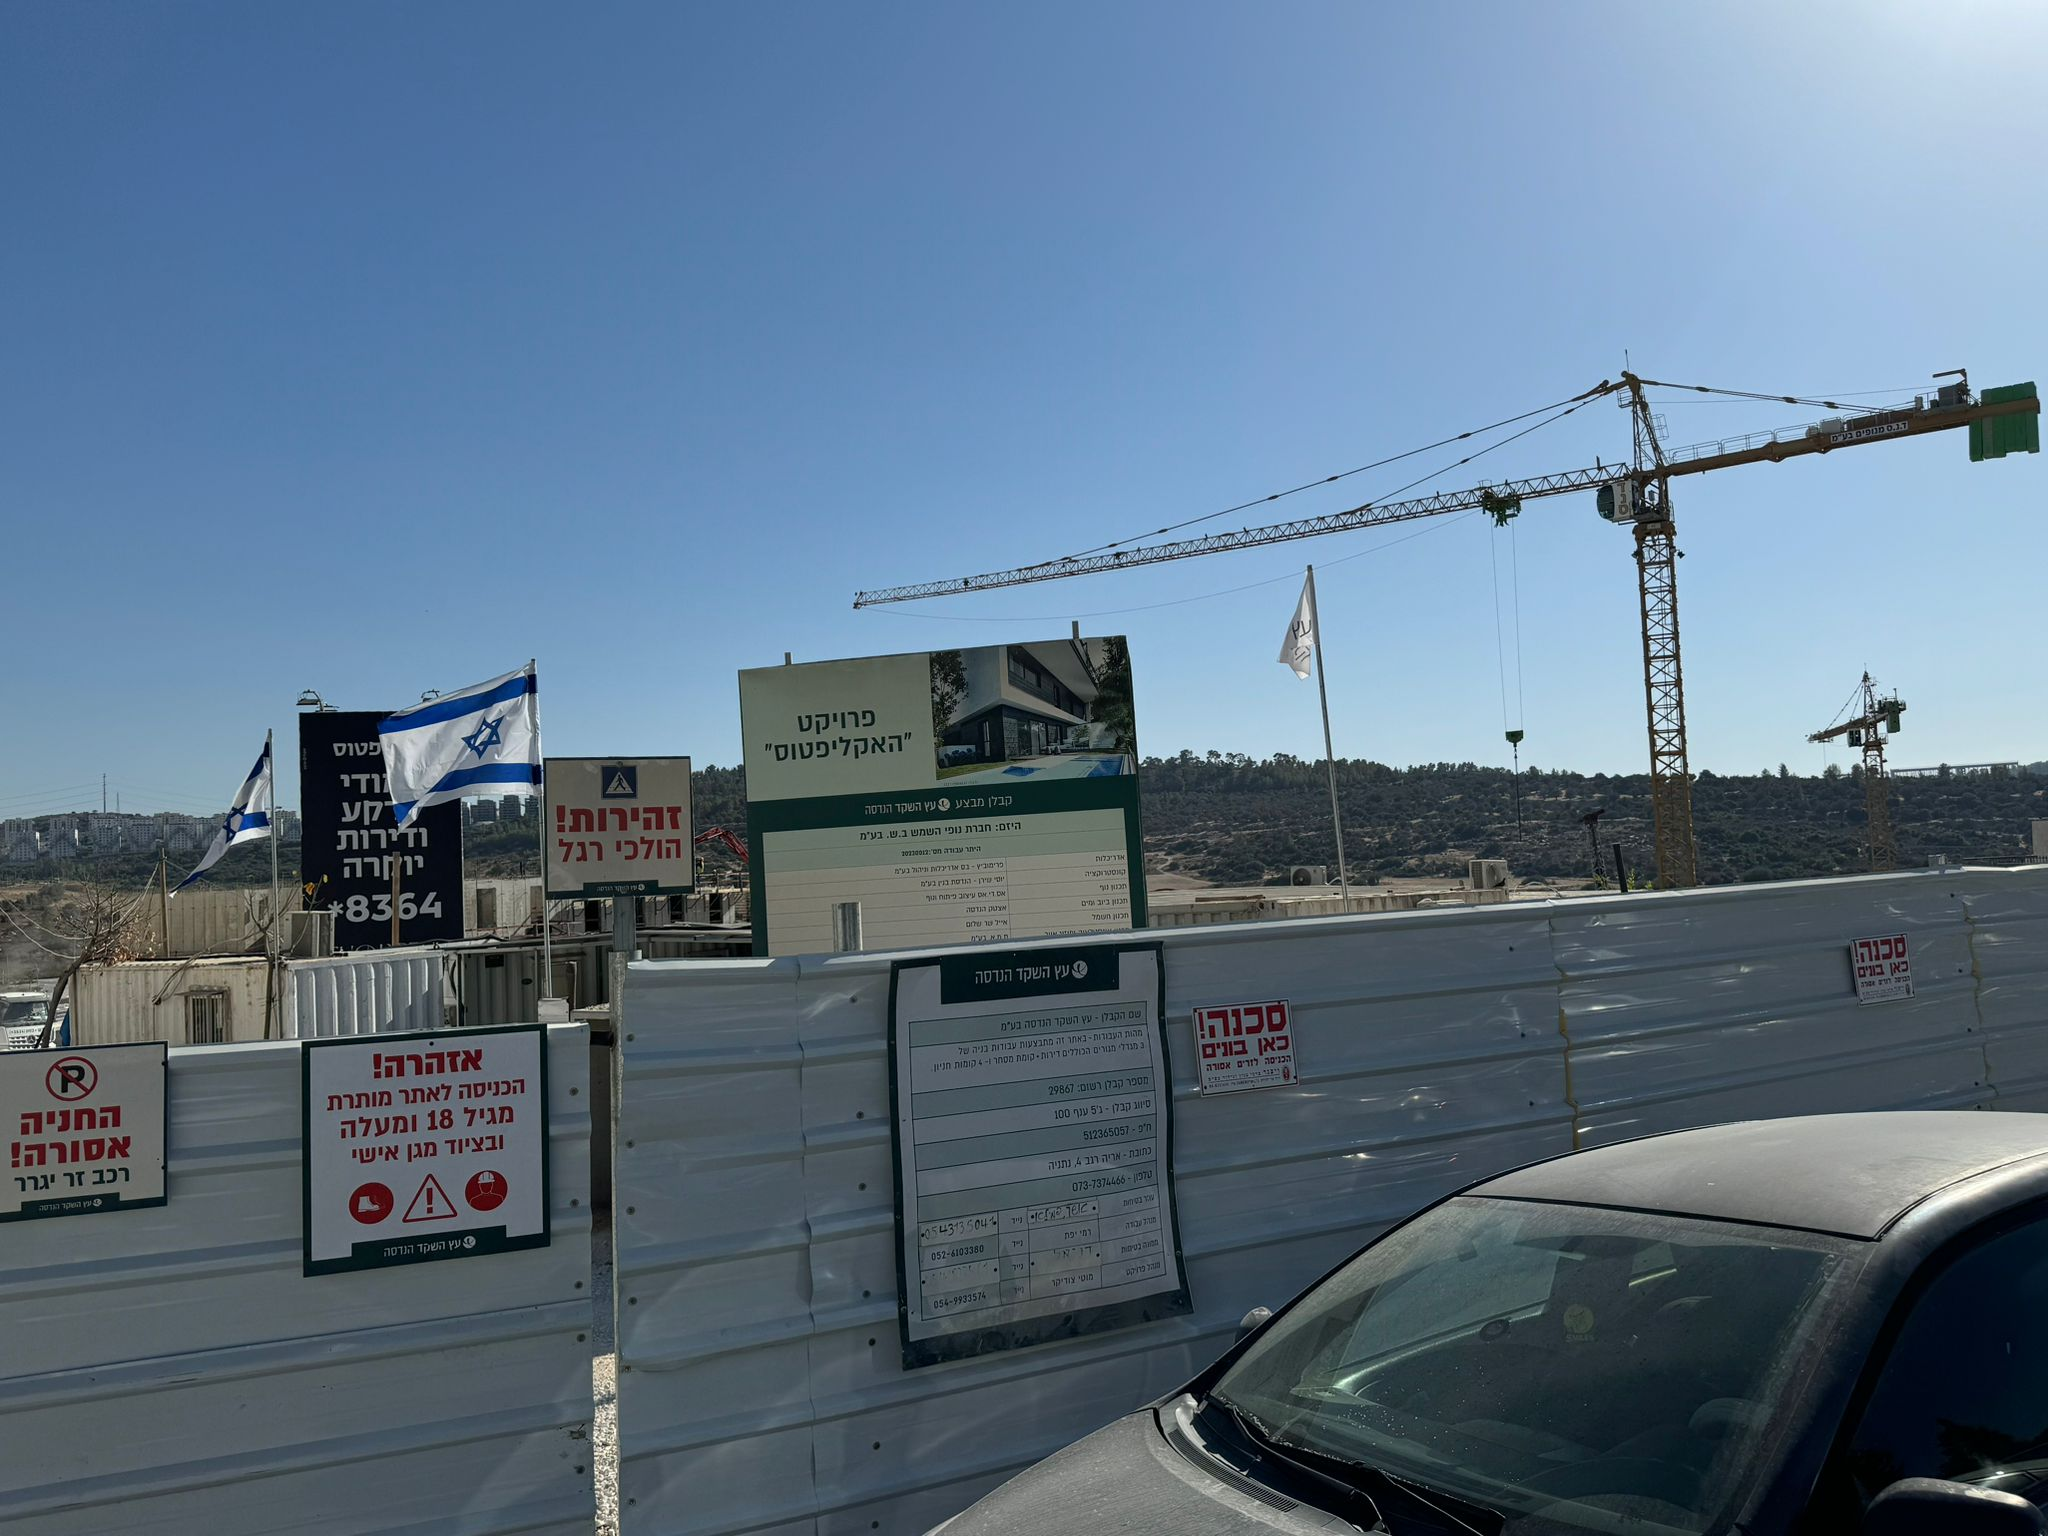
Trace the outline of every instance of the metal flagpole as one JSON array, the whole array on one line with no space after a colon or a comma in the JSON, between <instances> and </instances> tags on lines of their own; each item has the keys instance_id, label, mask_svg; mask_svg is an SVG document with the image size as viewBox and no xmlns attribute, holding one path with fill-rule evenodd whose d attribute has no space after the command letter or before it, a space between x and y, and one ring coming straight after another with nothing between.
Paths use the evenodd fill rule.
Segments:
<instances>
[{"instance_id":1,"label":"metal flagpole","mask_svg":"<svg viewBox=\"0 0 2048 1536\"><path fill-rule=\"evenodd\" d=\"M543 975L540 993L541 997L551 997L553 992L551 925L549 918L549 904L546 890L547 876L546 829L542 812L544 800L544 782L534 800L534 819L536 830L540 892L539 897L543 946ZM544 755L541 751L537 688L532 696L536 754L541 756L544 776ZM529 658L528 671L533 671L535 659Z\"/></svg>"},{"instance_id":2,"label":"metal flagpole","mask_svg":"<svg viewBox=\"0 0 2048 1536\"><path fill-rule=\"evenodd\" d=\"M1341 897L1348 911L1348 876L1338 799L1325 676L1325 642L1321 627L1319 604L1316 599L1313 566L1307 566L1307 582L1310 604L1315 624L1315 664L1321 707L1326 750L1326 768L1336 846Z\"/></svg>"},{"instance_id":3,"label":"metal flagpole","mask_svg":"<svg viewBox=\"0 0 2048 1536\"><path fill-rule=\"evenodd\" d=\"M267 948L271 975L266 1006L266 1038L271 1038L271 1004L277 996L277 971L285 946L280 936L280 925L284 922L279 881L279 843L281 839L281 816L278 793L278 780L274 752L274 730L267 730L265 755L271 776L269 818L271 909Z\"/></svg>"},{"instance_id":4,"label":"metal flagpole","mask_svg":"<svg viewBox=\"0 0 2048 1536\"><path fill-rule=\"evenodd\" d=\"M278 926L283 920L279 879L279 843L281 839L281 815L278 802L277 776L274 752L274 731L266 731L266 757L271 775L269 817L271 865L270 878L272 900L271 923L274 948L281 949L282 943L276 943Z\"/></svg>"}]
</instances>

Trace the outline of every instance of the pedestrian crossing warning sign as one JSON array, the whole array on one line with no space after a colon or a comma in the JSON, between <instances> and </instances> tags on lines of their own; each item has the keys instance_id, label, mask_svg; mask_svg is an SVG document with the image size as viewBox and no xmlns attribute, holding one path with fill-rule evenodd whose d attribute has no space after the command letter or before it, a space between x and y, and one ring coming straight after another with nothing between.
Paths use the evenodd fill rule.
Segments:
<instances>
[{"instance_id":1,"label":"pedestrian crossing warning sign","mask_svg":"<svg viewBox=\"0 0 2048 1536\"><path fill-rule=\"evenodd\" d=\"M423 1181L403 1219L405 1223L429 1222L454 1219L456 1211L436 1178L430 1174Z\"/></svg>"}]
</instances>

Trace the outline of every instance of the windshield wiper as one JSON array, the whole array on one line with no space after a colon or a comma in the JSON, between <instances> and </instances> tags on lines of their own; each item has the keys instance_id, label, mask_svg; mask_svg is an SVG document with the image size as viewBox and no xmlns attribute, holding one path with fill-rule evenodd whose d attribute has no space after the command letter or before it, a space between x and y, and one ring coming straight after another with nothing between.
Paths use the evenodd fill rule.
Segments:
<instances>
[{"instance_id":1,"label":"windshield wiper","mask_svg":"<svg viewBox=\"0 0 2048 1536\"><path fill-rule=\"evenodd\" d=\"M1254 1464L1270 1461L1285 1469L1293 1482L1305 1483L1316 1490L1317 1497L1331 1499L1358 1528L1369 1533L1388 1533L1388 1528L1371 1496L1349 1479L1336 1477L1316 1467L1279 1444L1252 1419L1227 1400L1212 1394L1202 1406L1220 1408L1226 1416L1231 1438L1238 1442L1240 1453Z\"/></svg>"},{"instance_id":2,"label":"windshield wiper","mask_svg":"<svg viewBox=\"0 0 2048 1536\"><path fill-rule=\"evenodd\" d=\"M1451 1510L1443 1500L1448 1498L1376 1465L1344 1459L1344 1464L1368 1475L1435 1516L1460 1528L1472 1536L1499 1536L1507 1521L1500 1512L1462 1500L1456 1501L1491 1524L1491 1530L1484 1529Z\"/></svg>"},{"instance_id":3,"label":"windshield wiper","mask_svg":"<svg viewBox=\"0 0 2048 1536\"><path fill-rule=\"evenodd\" d=\"M1370 1463L1305 1446L1277 1441L1231 1403L1212 1394L1210 1401L1222 1407L1246 1438L1318 1480L1338 1483L1368 1501L1382 1527L1386 1524L1369 1489L1359 1486L1360 1475L1369 1479L1381 1496L1401 1500L1429 1520L1475 1536L1500 1536L1507 1518L1499 1512L1473 1502L1444 1495ZM1485 1524L1486 1528L1448 1506L1454 1503Z\"/></svg>"}]
</instances>

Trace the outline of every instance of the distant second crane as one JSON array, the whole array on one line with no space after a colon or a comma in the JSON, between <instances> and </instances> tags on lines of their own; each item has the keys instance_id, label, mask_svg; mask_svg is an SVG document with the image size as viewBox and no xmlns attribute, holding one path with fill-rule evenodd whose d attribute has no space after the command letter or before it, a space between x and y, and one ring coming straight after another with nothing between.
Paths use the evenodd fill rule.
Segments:
<instances>
[{"instance_id":1,"label":"distant second crane","mask_svg":"<svg viewBox=\"0 0 2048 1536\"><path fill-rule=\"evenodd\" d=\"M1885 764L1885 736L1898 733L1905 704L1895 693L1881 696L1867 670L1860 681L1860 712L1808 737L1811 742L1824 743L1846 736L1848 745L1862 751L1861 775L1865 792L1868 865L1875 873L1895 868L1896 853L1889 808L1889 784Z\"/></svg>"}]
</instances>

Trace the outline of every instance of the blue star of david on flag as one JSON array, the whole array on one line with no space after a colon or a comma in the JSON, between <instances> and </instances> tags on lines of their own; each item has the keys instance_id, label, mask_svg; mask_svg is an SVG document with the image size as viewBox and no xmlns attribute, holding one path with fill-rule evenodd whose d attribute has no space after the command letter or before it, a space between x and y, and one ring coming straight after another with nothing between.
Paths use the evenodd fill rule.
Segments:
<instances>
[{"instance_id":1,"label":"blue star of david on flag","mask_svg":"<svg viewBox=\"0 0 2048 1536\"><path fill-rule=\"evenodd\" d=\"M463 738L463 744L480 759L489 749L501 745L501 724L505 716L501 715L496 719L487 719L481 722L473 733Z\"/></svg>"}]
</instances>

